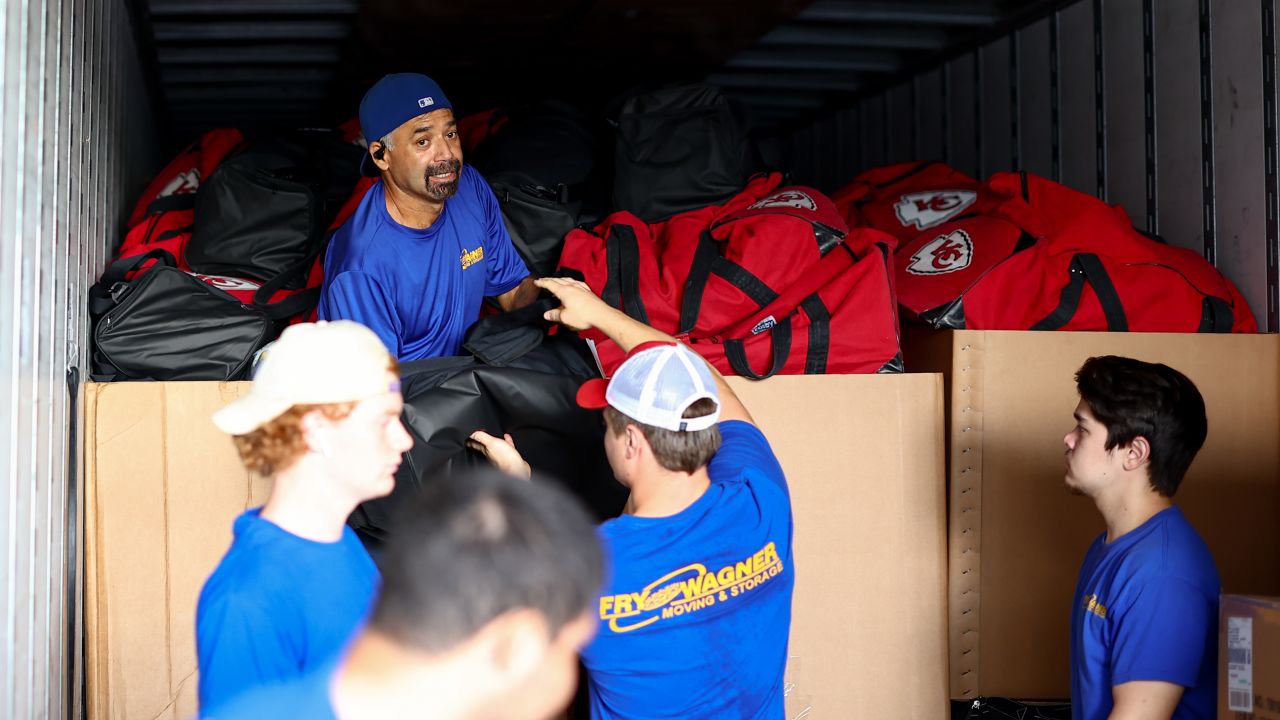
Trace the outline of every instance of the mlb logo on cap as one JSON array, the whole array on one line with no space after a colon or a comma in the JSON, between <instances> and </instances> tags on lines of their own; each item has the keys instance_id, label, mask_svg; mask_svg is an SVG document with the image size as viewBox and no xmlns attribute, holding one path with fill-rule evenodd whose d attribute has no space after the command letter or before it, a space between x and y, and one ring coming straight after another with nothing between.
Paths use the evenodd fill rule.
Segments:
<instances>
[{"instance_id":1,"label":"mlb logo on cap","mask_svg":"<svg viewBox=\"0 0 1280 720\"><path fill-rule=\"evenodd\" d=\"M435 100L431 97L426 97L418 99L418 104L420 108L425 108L433 105Z\"/></svg>"}]
</instances>

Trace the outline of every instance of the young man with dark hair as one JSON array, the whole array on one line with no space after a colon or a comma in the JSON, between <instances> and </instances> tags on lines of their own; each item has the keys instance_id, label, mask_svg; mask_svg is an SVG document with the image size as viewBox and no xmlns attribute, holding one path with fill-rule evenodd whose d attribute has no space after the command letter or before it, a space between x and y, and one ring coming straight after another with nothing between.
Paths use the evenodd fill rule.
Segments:
<instances>
[{"instance_id":1,"label":"young man with dark hair","mask_svg":"<svg viewBox=\"0 0 1280 720\"><path fill-rule=\"evenodd\" d=\"M588 672L592 718L783 718L783 682L794 581L791 508L785 476L765 437L721 375L688 347L608 306L582 282L550 277L535 282L558 297L562 307L547 312L547 319L576 330L596 327L629 353L610 381L590 380L577 394L580 405L605 410L605 453L617 480L631 490L624 514L603 524L598 532L609 553L612 577L598 603L599 634L582 656ZM526 467L512 444L477 430L471 441L498 467L518 476Z\"/></svg>"},{"instance_id":2,"label":"young man with dark hair","mask_svg":"<svg viewBox=\"0 0 1280 720\"><path fill-rule=\"evenodd\" d=\"M200 707L214 707L253 686L299 676L335 657L365 617L378 585L378 572L367 552L345 522L358 503L390 493L402 453L413 445L400 419L402 403L396 362L375 334L352 321L291 325L267 351L248 394L223 408L214 417L215 424L230 435L247 469L272 479L273 487L266 505L247 511L234 522L234 542L204 586L199 599L196 624Z\"/></svg>"},{"instance_id":3,"label":"young man with dark hair","mask_svg":"<svg viewBox=\"0 0 1280 720\"><path fill-rule=\"evenodd\" d=\"M1106 523L1106 531L1088 550L1077 582L1071 624L1072 716L1084 720L1212 718L1215 712L1218 597L1221 583L1208 547L1171 500L1208 433L1203 398L1189 378L1166 366L1115 356L1089 358L1075 376L1081 400L1075 411L1076 426L1066 436L1066 486L1071 492L1091 497Z\"/></svg>"},{"instance_id":4,"label":"young man with dark hair","mask_svg":"<svg viewBox=\"0 0 1280 720\"><path fill-rule=\"evenodd\" d=\"M361 161L362 174L381 178L365 195L349 220L334 233L325 257L325 276L317 315L322 319L351 319L372 328L401 361L459 354L466 329L477 319L484 297L494 297L505 311L530 303L536 295L526 266L511 241L494 193L475 169L463 163L462 144L451 103L435 80L417 73L395 73L385 76L370 88L358 107L361 129L368 142L368 152Z\"/></svg>"},{"instance_id":5,"label":"young man with dark hair","mask_svg":"<svg viewBox=\"0 0 1280 720\"><path fill-rule=\"evenodd\" d=\"M204 717L215 720L298 717L310 720L387 720L397 718L431 718L435 720L545 720L564 708L576 685L578 652L596 630L590 611L599 592L603 574L603 555L589 518L579 504L555 486L529 483L490 469L439 478L402 512L393 530L384 563L384 583L370 622L356 637L349 652L333 666L296 681L252 692Z\"/></svg>"}]
</instances>

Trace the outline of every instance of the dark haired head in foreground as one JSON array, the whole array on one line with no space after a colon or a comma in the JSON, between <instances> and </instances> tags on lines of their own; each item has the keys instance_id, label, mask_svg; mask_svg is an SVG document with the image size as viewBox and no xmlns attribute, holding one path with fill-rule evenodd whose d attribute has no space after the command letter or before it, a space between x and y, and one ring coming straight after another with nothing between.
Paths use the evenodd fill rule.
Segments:
<instances>
[{"instance_id":1,"label":"dark haired head in foreground","mask_svg":"<svg viewBox=\"0 0 1280 720\"><path fill-rule=\"evenodd\" d=\"M382 590L371 618L337 666L293 684L263 690L240 700L226 712L209 714L215 718L315 717L354 720L409 717L538 720L552 717L564 707L576 686L577 653L593 636L596 624L590 613L603 581L603 556L590 519L576 501L551 484L533 484L488 468L430 481L420 496L401 513L384 560Z\"/></svg>"}]
</instances>

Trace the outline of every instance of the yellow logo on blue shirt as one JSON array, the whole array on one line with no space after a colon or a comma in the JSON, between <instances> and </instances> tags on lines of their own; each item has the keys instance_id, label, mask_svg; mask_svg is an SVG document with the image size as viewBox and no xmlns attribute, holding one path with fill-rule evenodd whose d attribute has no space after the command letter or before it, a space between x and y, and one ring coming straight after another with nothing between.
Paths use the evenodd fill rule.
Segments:
<instances>
[{"instance_id":1,"label":"yellow logo on blue shirt","mask_svg":"<svg viewBox=\"0 0 1280 720\"><path fill-rule=\"evenodd\" d=\"M1096 594L1092 594L1082 598L1082 607L1086 612L1090 612L1103 619L1107 618L1107 608L1100 602Z\"/></svg>"},{"instance_id":2,"label":"yellow logo on blue shirt","mask_svg":"<svg viewBox=\"0 0 1280 720\"><path fill-rule=\"evenodd\" d=\"M601 621L607 620L613 633L623 633L638 629L658 621L698 611L746 594L780 574L784 568L773 542L769 542L757 552L741 561L724 566L715 572L709 572L702 563L693 563L671 572L650 583L642 591L601 596L599 614Z\"/></svg>"},{"instance_id":3,"label":"yellow logo on blue shirt","mask_svg":"<svg viewBox=\"0 0 1280 720\"><path fill-rule=\"evenodd\" d=\"M484 259L484 248L481 246L473 250L462 252L460 260L462 269L464 270Z\"/></svg>"}]
</instances>

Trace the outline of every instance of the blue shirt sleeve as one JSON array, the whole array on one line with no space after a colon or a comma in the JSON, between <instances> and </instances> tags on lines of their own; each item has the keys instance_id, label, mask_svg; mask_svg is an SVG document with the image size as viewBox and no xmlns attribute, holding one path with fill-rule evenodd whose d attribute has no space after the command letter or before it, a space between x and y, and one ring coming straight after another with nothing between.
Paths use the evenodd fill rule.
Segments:
<instances>
[{"instance_id":1,"label":"blue shirt sleeve","mask_svg":"<svg viewBox=\"0 0 1280 720\"><path fill-rule=\"evenodd\" d=\"M753 476L762 477L786 490L785 475L769 443L761 431L749 422L730 420L719 423L722 440L721 446L708 465L709 474L713 482L739 481L745 469L752 471Z\"/></svg>"},{"instance_id":2,"label":"blue shirt sleeve","mask_svg":"<svg viewBox=\"0 0 1280 720\"><path fill-rule=\"evenodd\" d=\"M253 600L229 595L208 606L201 606L197 623L197 643L199 678L198 696L201 708L216 708L248 690L266 684L281 682L297 675L300 669L295 659L297 653L287 648L283 638L275 631L276 623L268 609Z\"/></svg>"},{"instance_id":3,"label":"blue shirt sleeve","mask_svg":"<svg viewBox=\"0 0 1280 720\"><path fill-rule=\"evenodd\" d=\"M1188 687L1196 685L1205 649L1203 639L1212 629L1214 610L1208 598L1186 581L1172 577L1159 577L1148 581L1122 616L1118 617L1112 656L1112 685L1135 681L1163 681Z\"/></svg>"},{"instance_id":4,"label":"blue shirt sleeve","mask_svg":"<svg viewBox=\"0 0 1280 720\"><path fill-rule=\"evenodd\" d=\"M376 333L395 357L400 358L401 325L394 304L376 279L366 273L357 271L346 271L339 274L330 281L320 300L317 316L320 320L331 320L344 319L356 321L368 327Z\"/></svg>"},{"instance_id":5,"label":"blue shirt sleeve","mask_svg":"<svg viewBox=\"0 0 1280 720\"><path fill-rule=\"evenodd\" d=\"M501 295L518 286L522 280L530 274L528 268L514 246L507 229L496 198L492 190L485 181L477 181L477 194L483 207L486 226L485 251L486 283L484 295L490 297Z\"/></svg>"}]
</instances>

